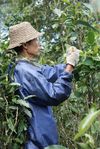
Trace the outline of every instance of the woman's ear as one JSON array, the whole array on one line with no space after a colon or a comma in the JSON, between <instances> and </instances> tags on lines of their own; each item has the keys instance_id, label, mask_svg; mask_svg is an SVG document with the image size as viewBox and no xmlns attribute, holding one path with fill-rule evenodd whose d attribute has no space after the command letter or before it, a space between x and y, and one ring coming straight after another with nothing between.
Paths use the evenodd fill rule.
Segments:
<instances>
[{"instance_id":1,"label":"woman's ear","mask_svg":"<svg viewBox=\"0 0 100 149\"><path fill-rule=\"evenodd\" d=\"M27 44L28 43L23 43L22 45L25 50L27 50L28 49Z\"/></svg>"}]
</instances>

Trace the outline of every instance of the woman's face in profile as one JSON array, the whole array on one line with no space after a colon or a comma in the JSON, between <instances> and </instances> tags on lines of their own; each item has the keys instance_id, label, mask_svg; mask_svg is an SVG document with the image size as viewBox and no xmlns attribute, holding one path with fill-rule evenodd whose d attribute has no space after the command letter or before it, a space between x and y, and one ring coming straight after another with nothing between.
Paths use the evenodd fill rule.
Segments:
<instances>
[{"instance_id":1,"label":"woman's face in profile","mask_svg":"<svg viewBox=\"0 0 100 149\"><path fill-rule=\"evenodd\" d=\"M38 39L36 38L26 43L27 51L28 54L32 57L36 57L40 55L40 52L41 46Z\"/></svg>"}]
</instances>

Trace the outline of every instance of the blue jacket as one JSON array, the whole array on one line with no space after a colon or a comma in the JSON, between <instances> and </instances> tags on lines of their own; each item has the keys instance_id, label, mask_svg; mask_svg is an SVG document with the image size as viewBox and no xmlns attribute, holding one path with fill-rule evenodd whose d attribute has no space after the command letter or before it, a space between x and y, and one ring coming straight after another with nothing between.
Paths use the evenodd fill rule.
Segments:
<instances>
[{"instance_id":1,"label":"blue jacket","mask_svg":"<svg viewBox=\"0 0 100 149\"><path fill-rule=\"evenodd\" d=\"M29 116L28 121L28 133L29 139L25 146L25 149L42 149L47 146L55 144L58 144L58 137L55 119L54 118L52 112L51 106L57 106L69 97L71 92L71 88L72 74L64 71L66 65L62 64L56 65L53 67L47 65L43 65L39 66L26 60L19 60L16 65L14 71L14 81L21 84L19 91L19 93L22 99L23 98L30 95L35 95L37 96L26 100L29 102L32 114L32 115L31 119Z\"/></svg>"}]
</instances>

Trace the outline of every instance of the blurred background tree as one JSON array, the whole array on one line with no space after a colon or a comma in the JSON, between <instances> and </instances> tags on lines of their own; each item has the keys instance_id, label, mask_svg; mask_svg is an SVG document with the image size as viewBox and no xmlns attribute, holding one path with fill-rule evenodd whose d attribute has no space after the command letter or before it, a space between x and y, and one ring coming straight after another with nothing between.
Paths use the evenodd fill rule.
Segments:
<instances>
[{"instance_id":1,"label":"blurred background tree","mask_svg":"<svg viewBox=\"0 0 100 149\"><path fill-rule=\"evenodd\" d=\"M18 1L10 0L2 0L0 3L0 15L1 19L0 26L0 67L0 120L0 147L6 149L10 149L13 145L13 149L18 149L22 147L26 136L25 134L27 126L26 125L25 115L24 113L26 109L30 115L30 112L25 103L19 105L17 101L21 99L13 94L18 86L18 84L10 84L7 73L7 69L8 65L16 55L15 53L6 50L9 42L8 33L9 26L19 23L23 21L28 21L38 30L45 33L40 40L42 45L44 49L39 60L43 64L47 64L51 65L59 63L65 63L65 58L66 50L69 45L73 45L82 50L82 52L79 65L75 68L74 75L73 90L70 99L66 101L59 106L53 108L57 121L59 133L59 140L61 145L67 146L71 149L78 148L76 141L72 141L78 129L78 125L83 117L84 117L91 107L94 106L98 109L100 109L100 51L100 25L99 18L100 14L93 9L88 0L54 0L50 1L46 0L16 0ZM97 118L95 122L92 126L87 132L92 136L95 143L93 147L100 147L100 118ZM86 142L86 137L81 137L79 142Z\"/></svg>"}]
</instances>

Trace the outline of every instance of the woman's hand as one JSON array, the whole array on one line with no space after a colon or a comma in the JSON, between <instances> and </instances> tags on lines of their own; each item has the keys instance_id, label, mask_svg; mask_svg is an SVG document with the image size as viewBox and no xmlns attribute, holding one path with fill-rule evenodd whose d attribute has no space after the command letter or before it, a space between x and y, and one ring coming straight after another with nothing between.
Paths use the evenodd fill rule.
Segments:
<instances>
[{"instance_id":1,"label":"woman's hand","mask_svg":"<svg viewBox=\"0 0 100 149\"><path fill-rule=\"evenodd\" d=\"M69 64L73 66L73 67L76 66L79 60L80 49L79 51L76 47L72 46L71 47L67 49L66 60L68 65Z\"/></svg>"}]
</instances>

